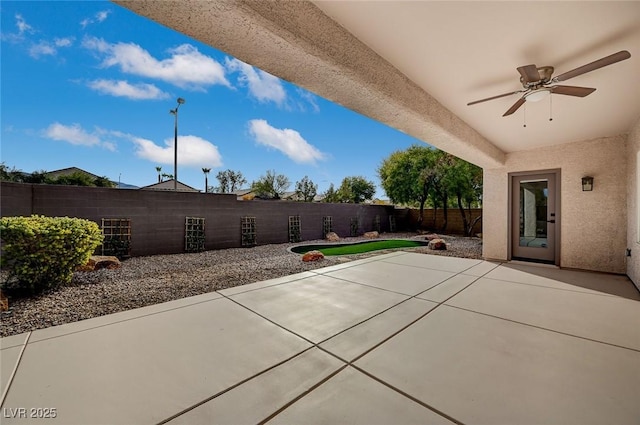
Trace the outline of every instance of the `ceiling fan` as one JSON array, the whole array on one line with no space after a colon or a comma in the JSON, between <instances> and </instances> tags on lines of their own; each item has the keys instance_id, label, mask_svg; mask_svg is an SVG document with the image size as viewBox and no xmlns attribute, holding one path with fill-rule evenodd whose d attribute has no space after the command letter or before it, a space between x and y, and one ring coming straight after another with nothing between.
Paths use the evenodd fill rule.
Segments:
<instances>
[{"instance_id":1,"label":"ceiling fan","mask_svg":"<svg viewBox=\"0 0 640 425\"><path fill-rule=\"evenodd\" d=\"M523 89L487 98L471 102L467 104L469 106L491 100L516 94L523 93L516 103L503 114L504 117L512 114L527 101L538 101L552 94L557 94L580 97L584 97L590 94L597 89L574 86L557 85L557 83L627 59L631 56L628 51L624 50L579 67L552 78L554 67L550 66L546 66L538 67L534 64L518 67L517 70L521 75L520 79Z\"/></svg>"}]
</instances>

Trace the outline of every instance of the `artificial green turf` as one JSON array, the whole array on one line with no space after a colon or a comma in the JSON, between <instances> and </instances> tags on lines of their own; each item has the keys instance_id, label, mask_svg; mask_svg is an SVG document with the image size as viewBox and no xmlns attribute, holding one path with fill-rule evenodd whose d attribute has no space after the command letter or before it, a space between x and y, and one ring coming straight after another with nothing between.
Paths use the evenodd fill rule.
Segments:
<instances>
[{"instance_id":1,"label":"artificial green turf","mask_svg":"<svg viewBox=\"0 0 640 425\"><path fill-rule=\"evenodd\" d=\"M343 246L336 246L323 248L317 245L313 246L309 246L309 250L317 250L321 252L326 256L358 254L378 250L424 246L424 244L418 241L398 240L382 240L380 241L376 241L352 244Z\"/></svg>"}]
</instances>

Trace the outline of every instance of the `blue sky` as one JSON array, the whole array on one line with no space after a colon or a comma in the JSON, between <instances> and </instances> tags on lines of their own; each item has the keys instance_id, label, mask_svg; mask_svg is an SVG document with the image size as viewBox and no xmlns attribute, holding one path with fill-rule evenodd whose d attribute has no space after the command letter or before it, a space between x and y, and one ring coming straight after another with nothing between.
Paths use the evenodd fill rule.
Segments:
<instances>
[{"instance_id":1,"label":"blue sky","mask_svg":"<svg viewBox=\"0 0 640 425\"><path fill-rule=\"evenodd\" d=\"M169 113L180 96L187 102L179 108L178 165L179 180L198 189L204 189L203 167L211 168L209 184L216 184L215 173L227 169L241 171L249 183L272 169L289 177L292 185L306 175L324 191L333 182L337 187L345 176L362 175L377 185L377 197L386 197L375 174L380 162L392 152L422 142L342 107L240 61L224 53L108 2L1 1L1 162L24 171L52 170L74 166L137 186L152 184L157 181L156 165L164 172L173 173L173 147L174 117Z\"/></svg>"}]
</instances>

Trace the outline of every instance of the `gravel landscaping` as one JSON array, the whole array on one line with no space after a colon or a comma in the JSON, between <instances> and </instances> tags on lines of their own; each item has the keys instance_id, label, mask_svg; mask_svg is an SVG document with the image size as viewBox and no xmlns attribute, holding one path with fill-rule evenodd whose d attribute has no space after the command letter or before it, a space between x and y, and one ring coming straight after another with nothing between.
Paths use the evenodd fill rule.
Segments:
<instances>
[{"instance_id":1,"label":"gravel landscaping","mask_svg":"<svg viewBox=\"0 0 640 425\"><path fill-rule=\"evenodd\" d=\"M288 248L297 244L275 244L246 248L237 248L190 254L163 255L132 258L122 262L121 268L113 270L104 269L94 272L75 272L71 284L55 291L31 298L9 299L10 311L0 313L0 337L8 336L164 302L264 280L275 278L381 254L390 251L377 251L363 254L334 257L326 257L321 261L305 263L301 261L301 255L289 252ZM447 236L441 236L447 243L447 251L433 251L426 247L404 248L400 250L428 254L481 259L482 239ZM383 238L425 239L413 233L381 234ZM359 238L343 238L346 243L364 239ZM324 241L306 241L315 245Z\"/></svg>"}]
</instances>

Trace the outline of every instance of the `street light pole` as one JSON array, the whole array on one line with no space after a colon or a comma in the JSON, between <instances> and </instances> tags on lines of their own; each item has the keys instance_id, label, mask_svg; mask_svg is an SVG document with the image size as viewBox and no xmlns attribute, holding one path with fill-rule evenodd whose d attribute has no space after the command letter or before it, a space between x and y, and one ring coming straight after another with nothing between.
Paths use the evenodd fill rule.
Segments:
<instances>
[{"instance_id":1,"label":"street light pole","mask_svg":"<svg viewBox=\"0 0 640 425\"><path fill-rule=\"evenodd\" d=\"M175 109L171 109L169 112L175 116L174 133L174 191L177 191L177 180L178 176L177 174L178 152L178 110L179 106L185 103L185 99L179 97L177 100L177 105Z\"/></svg>"}]
</instances>

